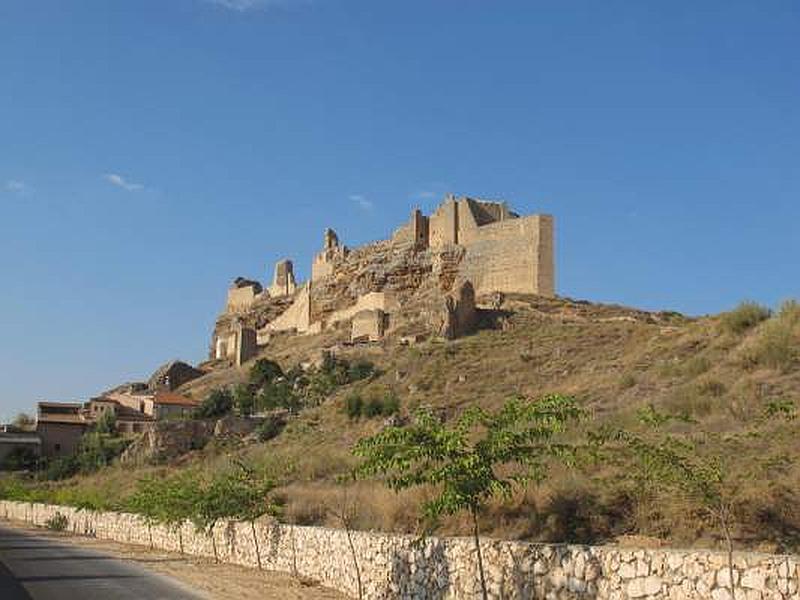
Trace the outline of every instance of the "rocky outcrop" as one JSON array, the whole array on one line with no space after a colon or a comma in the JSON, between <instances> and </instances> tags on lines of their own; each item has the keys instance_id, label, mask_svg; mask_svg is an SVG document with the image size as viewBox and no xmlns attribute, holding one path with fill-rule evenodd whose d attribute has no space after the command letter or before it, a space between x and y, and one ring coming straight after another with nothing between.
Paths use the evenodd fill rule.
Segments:
<instances>
[{"instance_id":1,"label":"rocky outcrop","mask_svg":"<svg viewBox=\"0 0 800 600\"><path fill-rule=\"evenodd\" d=\"M154 391L166 389L172 391L184 384L205 375L204 371L197 369L186 363L178 360L173 360L159 367L149 379L147 386L150 391Z\"/></svg>"},{"instance_id":2,"label":"rocky outcrop","mask_svg":"<svg viewBox=\"0 0 800 600\"><path fill-rule=\"evenodd\" d=\"M216 437L244 437L256 430L263 420L256 418L246 418L229 415L218 420L214 426L213 435Z\"/></svg>"},{"instance_id":3,"label":"rocky outcrop","mask_svg":"<svg viewBox=\"0 0 800 600\"><path fill-rule=\"evenodd\" d=\"M120 463L138 465L162 463L171 461L185 454L190 451L204 447L212 437L214 430L214 422L195 420L158 421L152 429L144 433L127 448L120 458Z\"/></svg>"},{"instance_id":4,"label":"rocky outcrop","mask_svg":"<svg viewBox=\"0 0 800 600\"><path fill-rule=\"evenodd\" d=\"M475 292L471 282L465 281L456 286L454 290L443 299L442 304L438 312L434 317L434 329L441 338L452 340L474 331L478 323L478 314L475 302Z\"/></svg>"}]
</instances>

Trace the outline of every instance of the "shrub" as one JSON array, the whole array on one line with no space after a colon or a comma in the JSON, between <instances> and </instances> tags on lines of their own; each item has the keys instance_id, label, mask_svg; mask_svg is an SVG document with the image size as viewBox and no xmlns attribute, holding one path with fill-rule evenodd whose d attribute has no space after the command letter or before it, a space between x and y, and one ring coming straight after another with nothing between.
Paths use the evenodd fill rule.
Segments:
<instances>
[{"instance_id":1,"label":"shrub","mask_svg":"<svg viewBox=\"0 0 800 600\"><path fill-rule=\"evenodd\" d=\"M771 313L769 309L754 302L742 302L738 307L731 311L723 314L721 318L721 323L723 330L736 335L741 334L770 317Z\"/></svg>"},{"instance_id":2,"label":"shrub","mask_svg":"<svg viewBox=\"0 0 800 600\"><path fill-rule=\"evenodd\" d=\"M258 359L251 369L249 375L250 383L257 388L261 388L266 384L271 383L284 374L279 364L269 359Z\"/></svg>"},{"instance_id":3,"label":"shrub","mask_svg":"<svg viewBox=\"0 0 800 600\"><path fill-rule=\"evenodd\" d=\"M743 361L746 367L764 366L770 368L785 371L792 367L800 357L798 350L800 346L800 303L795 300L788 300L782 304L778 311L764 326L758 337L750 347L744 350Z\"/></svg>"},{"instance_id":4,"label":"shrub","mask_svg":"<svg viewBox=\"0 0 800 600\"><path fill-rule=\"evenodd\" d=\"M116 430L116 415L112 412L104 412L97 420L95 427L96 432L104 434L113 434Z\"/></svg>"},{"instance_id":5,"label":"shrub","mask_svg":"<svg viewBox=\"0 0 800 600\"><path fill-rule=\"evenodd\" d=\"M619 389L623 390L631 388L636 385L637 381L634 375L630 373L626 373L620 380L619 384Z\"/></svg>"},{"instance_id":6,"label":"shrub","mask_svg":"<svg viewBox=\"0 0 800 600\"><path fill-rule=\"evenodd\" d=\"M46 480L55 481L66 479L72 477L78 473L80 469L80 465L73 455L68 457L63 457L52 460L48 463L43 475Z\"/></svg>"},{"instance_id":7,"label":"shrub","mask_svg":"<svg viewBox=\"0 0 800 600\"><path fill-rule=\"evenodd\" d=\"M233 396L229 390L225 388L218 388L211 391L201 404L195 411L195 417L202 419L206 419L224 416L231 412L234 403Z\"/></svg>"},{"instance_id":8,"label":"shrub","mask_svg":"<svg viewBox=\"0 0 800 600\"><path fill-rule=\"evenodd\" d=\"M277 436L283 429L285 425L284 420L272 418L267 418L256 428L255 432L259 441L261 442L265 442Z\"/></svg>"},{"instance_id":9,"label":"shrub","mask_svg":"<svg viewBox=\"0 0 800 600\"><path fill-rule=\"evenodd\" d=\"M24 447L18 447L11 450L7 456L3 460L0 464L0 470L14 471L34 469L37 465L38 461L38 456L32 449Z\"/></svg>"},{"instance_id":10,"label":"shrub","mask_svg":"<svg viewBox=\"0 0 800 600\"><path fill-rule=\"evenodd\" d=\"M373 418L382 414L383 414L383 403L381 399L376 397L374 397L367 401L362 410L362 415L367 418Z\"/></svg>"},{"instance_id":11,"label":"shrub","mask_svg":"<svg viewBox=\"0 0 800 600\"><path fill-rule=\"evenodd\" d=\"M69 521L67 517L59 512L55 512L57 513L45 521L45 527L52 531L62 531L66 530L69 525Z\"/></svg>"},{"instance_id":12,"label":"shrub","mask_svg":"<svg viewBox=\"0 0 800 600\"><path fill-rule=\"evenodd\" d=\"M354 393L349 395L345 399L345 411L348 417L352 420L359 419L364 408L364 403L362 397L359 395Z\"/></svg>"},{"instance_id":13,"label":"shrub","mask_svg":"<svg viewBox=\"0 0 800 600\"><path fill-rule=\"evenodd\" d=\"M247 417L253 413L256 402L255 394L251 386L243 384L239 384L234 388L233 395L233 403L239 415Z\"/></svg>"},{"instance_id":14,"label":"shrub","mask_svg":"<svg viewBox=\"0 0 800 600\"><path fill-rule=\"evenodd\" d=\"M783 320L776 319L769 322L754 345L745 355L745 361L751 364L759 365L778 370L788 370L797 359L797 343L792 327Z\"/></svg>"},{"instance_id":15,"label":"shrub","mask_svg":"<svg viewBox=\"0 0 800 600\"><path fill-rule=\"evenodd\" d=\"M84 473L90 473L108 465L126 449L130 441L106 434L98 433L90 433L85 435L82 439L75 457L76 462L80 471Z\"/></svg>"},{"instance_id":16,"label":"shrub","mask_svg":"<svg viewBox=\"0 0 800 600\"><path fill-rule=\"evenodd\" d=\"M386 416L390 416L398 413L400 409L400 400L394 393L390 392L384 397L383 402L381 415Z\"/></svg>"},{"instance_id":17,"label":"shrub","mask_svg":"<svg viewBox=\"0 0 800 600\"><path fill-rule=\"evenodd\" d=\"M366 360L361 359L351 364L348 369L347 373L349 382L357 381L369 378L376 372L374 364Z\"/></svg>"},{"instance_id":18,"label":"shrub","mask_svg":"<svg viewBox=\"0 0 800 600\"><path fill-rule=\"evenodd\" d=\"M301 406L300 398L295 393L291 384L286 381L278 381L278 382L266 384L261 391L256 399L255 404L258 410L262 411L266 411L278 409L285 409L292 413L297 413Z\"/></svg>"}]
</instances>

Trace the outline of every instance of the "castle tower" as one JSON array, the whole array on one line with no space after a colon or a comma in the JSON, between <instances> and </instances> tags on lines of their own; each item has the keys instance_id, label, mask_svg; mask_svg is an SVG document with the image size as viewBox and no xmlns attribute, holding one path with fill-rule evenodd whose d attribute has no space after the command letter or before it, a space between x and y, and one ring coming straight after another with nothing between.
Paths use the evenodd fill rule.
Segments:
<instances>
[{"instance_id":1,"label":"castle tower","mask_svg":"<svg viewBox=\"0 0 800 600\"><path fill-rule=\"evenodd\" d=\"M293 271L293 264L291 260L285 259L276 263L273 276L272 284L268 289L270 297L280 297L294 294L296 290L296 283Z\"/></svg>"}]
</instances>

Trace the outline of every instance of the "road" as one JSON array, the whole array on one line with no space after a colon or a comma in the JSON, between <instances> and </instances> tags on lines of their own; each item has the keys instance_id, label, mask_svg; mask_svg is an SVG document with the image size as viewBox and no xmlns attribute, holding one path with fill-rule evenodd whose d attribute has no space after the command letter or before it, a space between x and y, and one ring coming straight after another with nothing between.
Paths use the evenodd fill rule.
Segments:
<instances>
[{"instance_id":1,"label":"road","mask_svg":"<svg viewBox=\"0 0 800 600\"><path fill-rule=\"evenodd\" d=\"M34 534L0 526L0 600L200 600L208 597L191 590L181 583L106 554L55 540L51 537L40 537Z\"/></svg>"}]
</instances>

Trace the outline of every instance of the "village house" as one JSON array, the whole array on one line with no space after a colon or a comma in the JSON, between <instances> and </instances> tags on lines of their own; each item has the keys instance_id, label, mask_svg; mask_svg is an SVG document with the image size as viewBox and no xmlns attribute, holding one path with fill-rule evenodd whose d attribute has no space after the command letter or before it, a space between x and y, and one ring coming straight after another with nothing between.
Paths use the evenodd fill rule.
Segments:
<instances>
[{"instance_id":1,"label":"village house","mask_svg":"<svg viewBox=\"0 0 800 600\"><path fill-rule=\"evenodd\" d=\"M122 392L114 392L92 399L85 403L39 402L37 409L36 437L40 441L41 455L46 458L56 458L68 456L75 453L84 434L106 415L112 415L117 433L125 435L145 432L153 427L156 421L160 420L189 417L198 406L198 402L174 392L162 389L152 393L133 386Z\"/></svg>"},{"instance_id":2,"label":"village house","mask_svg":"<svg viewBox=\"0 0 800 600\"><path fill-rule=\"evenodd\" d=\"M41 441L41 455L46 458L56 458L68 456L74 454L89 424L83 414L83 403L40 402L37 406L37 416L36 433Z\"/></svg>"}]
</instances>

